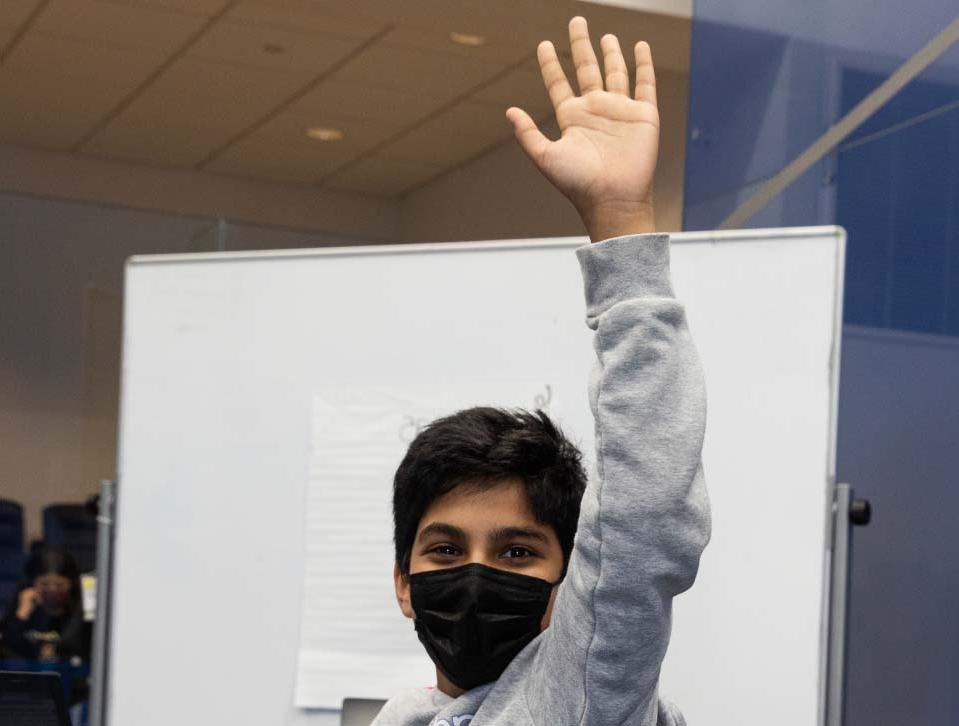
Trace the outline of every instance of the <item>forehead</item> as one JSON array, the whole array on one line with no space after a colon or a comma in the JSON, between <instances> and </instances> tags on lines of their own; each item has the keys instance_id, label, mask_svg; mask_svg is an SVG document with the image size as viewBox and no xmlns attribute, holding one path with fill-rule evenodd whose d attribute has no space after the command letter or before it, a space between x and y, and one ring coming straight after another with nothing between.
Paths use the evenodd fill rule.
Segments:
<instances>
[{"instance_id":1,"label":"forehead","mask_svg":"<svg viewBox=\"0 0 959 726\"><path fill-rule=\"evenodd\" d=\"M69 584L70 580L65 576L54 573L47 573L39 575L36 579L36 581L46 584L62 584L64 583Z\"/></svg>"},{"instance_id":2,"label":"forehead","mask_svg":"<svg viewBox=\"0 0 959 726\"><path fill-rule=\"evenodd\" d=\"M479 486L461 485L431 503L423 515L418 526L418 532L433 522L441 522L454 525L468 531L484 531L490 527L516 526L550 529L535 519L522 485L518 480L504 480Z\"/></svg>"}]
</instances>

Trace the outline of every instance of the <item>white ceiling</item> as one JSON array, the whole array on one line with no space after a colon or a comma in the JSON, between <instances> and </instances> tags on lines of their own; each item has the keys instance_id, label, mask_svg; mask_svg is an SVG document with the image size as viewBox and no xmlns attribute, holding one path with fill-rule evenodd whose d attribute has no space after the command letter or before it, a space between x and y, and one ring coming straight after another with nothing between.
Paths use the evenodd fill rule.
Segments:
<instances>
[{"instance_id":1,"label":"white ceiling","mask_svg":"<svg viewBox=\"0 0 959 726\"><path fill-rule=\"evenodd\" d=\"M397 196L485 152L512 135L503 113L508 104L522 105L539 119L551 115L535 60L536 42L547 37L564 47L566 20L576 12L588 16L594 36L615 31L625 42L643 38L651 41L662 81L688 72L689 19L581 3L574 0L55 0L0 0L0 143L156 165L319 186L385 196ZM318 142L305 136L306 128L332 126L344 132L341 142ZM448 38L451 30L486 36L485 46L457 46Z\"/></svg>"}]
</instances>

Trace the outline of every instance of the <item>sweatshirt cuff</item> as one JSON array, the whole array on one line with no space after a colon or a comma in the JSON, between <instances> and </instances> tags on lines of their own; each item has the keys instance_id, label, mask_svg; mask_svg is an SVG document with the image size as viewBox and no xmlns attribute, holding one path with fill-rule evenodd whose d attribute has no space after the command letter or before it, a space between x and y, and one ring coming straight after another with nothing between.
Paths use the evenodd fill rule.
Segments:
<instances>
[{"instance_id":1,"label":"sweatshirt cuff","mask_svg":"<svg viewBox=\"0 0 959 726\"><path fill-rule=\"evenodd\" d=\"M669 234L642 234L617 237L580 247L576 251L583 275L588 319L594 319L618 302L632 298L673 297L669 268Z\"/></svg>"}]
</instances>

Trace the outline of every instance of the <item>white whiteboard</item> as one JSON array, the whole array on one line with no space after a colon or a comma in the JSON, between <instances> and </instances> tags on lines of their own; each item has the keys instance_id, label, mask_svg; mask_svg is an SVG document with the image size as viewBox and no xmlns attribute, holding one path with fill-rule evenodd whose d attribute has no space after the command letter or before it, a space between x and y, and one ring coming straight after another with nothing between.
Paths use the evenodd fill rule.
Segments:
<instances>
[{"instance_id":1,"label":"white whiteboard","mask_svg":"<svg viewBox=\"0 0 959 726\"><path fill-rule=\"evenodd\" d=\"M574 250L584 239L133 257L127 266L116 548L107 717L112 726L337 724L336 711L305 711L293 707L304 573L305 507L312 396L321 385L494 383L508 379L551 382L582 397L567 404L563 419L574 435L591 429L586 396L587 373L593 358ZM748 726L768 723L770 713L783 726L807 726L818 721L826 491L834 470L835 379L844 234L838 227L674 235L673 276L702 356L710 401L704 465L713 508L714 534L693 590L677 600L672 642L663 675L662 694L679 704L691 723Z\"/></svg>"}]
</instances>

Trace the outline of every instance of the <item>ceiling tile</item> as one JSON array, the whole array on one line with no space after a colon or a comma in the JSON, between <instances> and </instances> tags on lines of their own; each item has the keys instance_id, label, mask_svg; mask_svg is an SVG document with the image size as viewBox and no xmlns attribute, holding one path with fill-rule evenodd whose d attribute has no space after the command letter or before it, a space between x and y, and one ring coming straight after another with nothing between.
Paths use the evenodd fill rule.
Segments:
<instances>
[{"instance_id":1,"label":"ceiling tile","mask_svg":"<svg viewBox=\"0 0 959 726\"><path fill-rule=\"evenodd\" d=\"M224 5L228 4L228 0L99 0L104 2L157 9L191 15L212 16L219 12Z\"/></svg>"},{"instance_id":2,"label":"ceiling tile","mask_svg":"<svg viewBox=\"0 0 959 726\"><path fill-rule=\"evenodd\" d=\"M322 7L312 0L286 0L282 2L264 2L260 0L246 0L239 3L227 13L227 17L251 21L266 27L284 28L301 32L331 34L349 38L364 39L371 37L384 28L384 23L361 13L362 4L354 2L347 5L340 3L331 9Z\"/></svg>"},{"instance_id":3,"label":"ceiling tile","mask_svg":"<svg viewBox=\"0 0 959 726\"><path fill-rule=\"evenodd\" d=\"M4 49L7 45L17 33L17 27L0 25L0 50Z\"/></svg>"},{"instance_id":4,"label":"ceiling tile","mask_svg":"<svg viewBox=\"0 0 959 726\"><path fill-rule=\"evenodd\" d=\"M483 35L491 42L529 52L534 51L538 41L556 32L565 32L566 25L572 14L569 10L579 5L570 1L544 0L424 0L413 2L398 2L394 0L353 0L349 4L338 0L312 0L311 5L315 12L341 16L347 7L351 15L391 24L403 29L416 29L431 32L437 31L447 34L451 31Z\"/></svg>"},{"instance_id":5,"label":"ceiling tile","mask_svg":"<svg viewBox=\"0 0 959 726\"><path fill-rule=\"evenodd\" d=\"M361 41L338 36L299 32L237 20L223 20L202 36L189 52L189 56L235 63L239 65L281 69L297 69L319 74L343 58L360 45Z\"/></svg>"},{"instance_id":6,"label":"ceiling tile","mask_svg":"<svg viewBox=\"0 0 959 726\"><path fill-rule=\"evenodd\" d=\"M239 69L234 65L183 57L174 64L154 83L141 94L91 140L90 146L108 154L109 141L115 133L120 135L119 144L131 128L152 128L158 130L165 126L176 128L196 127L210 132L205 138L219 146L266 116L308 82L312 74L292 70L284 71L255 68ZM215 147L209 146L207 153L213 152ZM195 153L192 146L188 154Z\"/></svg>"},{"instance_id":7,"label":"ceiling tile","mask_svg":"<svg viewBox=\"0 0 959 726\"><path fill-rule=\"evenodd\" d=\"M280 114L259 128L254 135L262 141L276 144L301 143L324 146L351 156L365 152L395 135L399 129L378 118L345 118L336 114L306 115L291 111L287 111ZM338 141L324 142L311 139L306 135L306 130L315 127L335 128L343 132L344 138Z\"/></svg>"},{"instance_id":8,"label":"ceiling tile","mask_svg":"<svg viewBox=\"0 0 959 726\"><path fill-rule=\"evenodd\" d=\"M169 166L192 167L208 156L211 151L229 138L231 132L220 128L205 127L192 120L189 125L165 123L137 123L128 121L115 121L84 146L84 152L114 158L120 158Z\"/></svg>"},{"instance_id":9,"label":"ceiling tile","mask_svg":"<svg viewBox=\"0 0 959 726\"><path fill-rule=\"evenodd\" d=\"M380 118L399 129L426 118L440 106L432 99L400 89L368 85L359 86L332 78L324 81L301 98L290 110L319 119L328 114L348 118Z\"/></svg>"},{"instance_id":10,"label":"ceiling tile","mask_svg":"<svg viewBox=\"0 0 959 726\"><path fill-rule=\"evenodd\" d=\"M117 102L119 96L114 88L91 79L88 83L77 83L76 79L49 72L25 71L0 67L0 142L5 143L61 150L69 149L102 117L104 110Z\"/></svg>"},{"instance_id":11,"label":"ceiling tile","mask_svg":"<svg viewBox=\"0 0 959 726\"><path fill-rule=\"evenodd\" d=\"M444 166L419 162L405 159L393 159L376 156L350 165L344 170L324 182L324 186L336 189L385 196L397 196L443 172Z\"/></svg>"},{"instance_id":12,"label":"ceiling tile","mask_svg":"<svg viewBox=\"0 0 959 726\"><path fill-rule=\"evenodd\" d=\"M0 114L3 118L4 137L7 142L61 149L69 148L93 128L100 119L132 92L148 75L157 59L151 53L98 45L31 32L23 38L0 69Z\"/></svg>"},{"instance_id":13,"label":"ceiling tile","mask_svg":"<svg viewBox=\"0 0 959 726\"><path fill-rule=\"evenodd\" d=\"M3 0L0 4L0 26L9 26L16 29L20 27L39 4L42 0Z\"/></svg>"},{"instance_id":14,"label":"ceiling tile","mask_svg":"<svg viewBox=\"0 0 959 726\"><path fill-rule=\"evenodd\" d=\"M336 149L334 145L319 144L308 139L283 144L261 137L252 137L232 147L206 167L206 171L253 177L260 177L283 181L313 183L351 160L352 156Z\"/></svg>"},{"instance_id":15,"label":"ceiling tile","mask_svg":"<svg viewBox=\"0 0 959 726\"><path fill-rule=\"evenodd\" d=\"M120 48L81 40L50 36L37 32L28 32L3 64L4 70L11 72L31 72L72 79L100 82L106 81L125 91L131 90L143 80L156 65L162 61L165 54L157 50Z\"/></svg>"},{"instance_id":16,"label":"ceiling tile","mask_svg":"<svg viewBox=\"0 0 959 726\"><path fill-rule=\"evenodd\" d=\"M264 117L309 82L312 74L298 71L283 71L253 68L239 69L234 65L183 57L178 61L128 106L120 117L121 121L182 124L187 125L192 118L198 123L214 128L231 129L236 133Z\"/></svg>"},{"instance_id":17,"label":"ceiling tile","mask_svg":"<svg viewBox=\"0 0 959 726\"><path fill-rule=\"evenodd\" d=\"M440 105L468 92L477 85L489 79L506 68L507 64L482 63L459 56L399 47L381 43L371 47L345 65L334 74L335 80L354 84L361 88L366 85L400 89L409 94L426 100L432 105Z\"/></svg>"},{"instance_id":18,"label":"ceiling tile","mask_svg":"<svg viewBox=\"0 0 959 726\"><path fill-rule=\"evenodd\" d=\"M479 36L485 39L485 44L477 46L469 46L456 43L450 37L451 32L456 31L476 35L472 30L446 27L445 25L425 28L399 27L392 31L384 40L391 45L459 56L474 61L515 63L535 53L535 46L505 42L495 36Z\"/></svg>"},{"instance_id":19,"label":"ceiling tile","mask_svg":"<svg viewBox=\"0 0 959 726\"><path fill-rule=\"evenodd\" d=\"M495 105L504 110L511 106L518 106L526 111L535 119L552 112L552 106L539 72L523 69L512 72L495 82L483 88L470 98L470 100Z\"/></svg>"},{"instance_id":20,"label":"ceiling tile","mask_svg":"<svg viewBox=\"0 0 959 726\"><path fill-rule=\"evenodd\" d=\"M512 130L503 110L490 105L475 103L463 103L423 124L381 150L380 154L385 157L410 159L433 164L453 165L462 162L498 142L512 137Z\"/></svg>"},{"instance_id":21,"label":"ceiling tile","mask_svg":"<svg viewBox=\"0 0 959 726\"><path fill-rule=\"evenodd\" d=\"M536 120L553 114L553 108L543 81L538 59L533 57L503 77L478 90L469 100L498 105L504 110L513 104L524 109ZM575 70L570 55L560 49L557 55L575 91L576 87Z\"/></svg>"},{"instance_id":22,"label":"ceiling tile","mask_svg":"<svg viewBox=\"0 0 959 726\"><path fill-rule=\"evenodd\" d=\"M48 35L84 41L91 44L130 48L140 51L146 48L171 53L203 25L205 18L149 8L95 0L53 0L38 17L33 29Z\"/></svg>"},{"instance_id":23,"label":"ceiling tile","mask_svg":"<svg viewBox=\"0 0 959 726\"><path fill-rule=\"evenodd\" d=\"M173 63L150 87L143 97L155 96L162 101L201 105L212 100L232 102L237 107L249 105L258 109L273 107L307 85L316 76L312 72L295 69L282 70L251 67L239 67L234 64L186 56Z\"/></svg>"}]
</instances>

